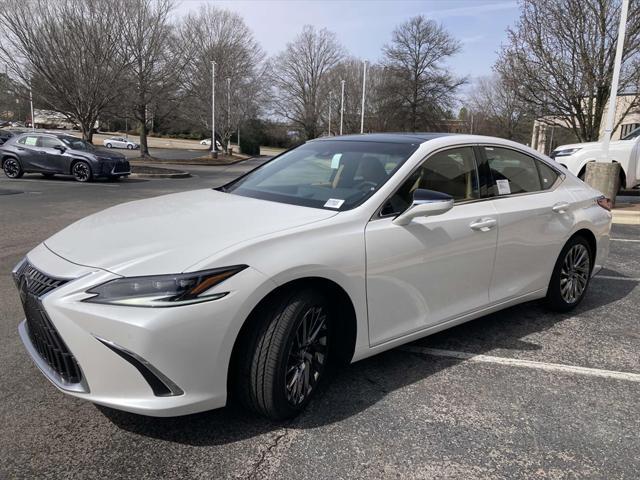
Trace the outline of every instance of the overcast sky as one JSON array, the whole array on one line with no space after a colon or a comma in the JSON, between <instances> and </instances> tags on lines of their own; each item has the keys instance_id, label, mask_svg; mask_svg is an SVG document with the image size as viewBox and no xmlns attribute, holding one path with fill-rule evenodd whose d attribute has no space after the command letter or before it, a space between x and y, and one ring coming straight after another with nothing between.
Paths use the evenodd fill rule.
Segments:
<instances>
[{"instance_id":1,"label":"overcast sky","mask_svg":"<svg viewBox=\"0 0 640 480\"><path fill-rule=\"evenodd\" d=\"M336 33L340 41L353 55L372 61L380 59L382 46L390 40L392 30L396 25L413 16L421 14L442 23L451 34L462 42L462 51L450 60L449 65L458 75L476 77L489 74L501 43L506 40L506 28L516 22L519 11L516 0L355 0L209 0L211 4L239 13L254 33L257 40L270 56L280 51L300 32L303 25L310 24L320 28L324 27ZM178 10L183 12L197 8L207 0L183 0Z\"/></svg>"}]
</instances>

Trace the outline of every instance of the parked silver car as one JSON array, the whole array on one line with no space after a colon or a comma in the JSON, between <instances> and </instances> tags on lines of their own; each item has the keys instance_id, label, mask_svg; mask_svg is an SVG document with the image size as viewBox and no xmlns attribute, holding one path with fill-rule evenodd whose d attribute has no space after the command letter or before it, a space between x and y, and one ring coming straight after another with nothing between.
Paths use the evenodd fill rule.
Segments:
<instances>
[{"instance_id":1,"label":"parked silver car","mask_svg":"<svg viewBox=\"0 0 640 480\"><path fill-rule=\"evenodd\" d=\"M104 140L103 143L107 148L124 148L132 150L140 147L138 143L133 142L123 137L113 137Z\"/></svg>"}]
</instances>

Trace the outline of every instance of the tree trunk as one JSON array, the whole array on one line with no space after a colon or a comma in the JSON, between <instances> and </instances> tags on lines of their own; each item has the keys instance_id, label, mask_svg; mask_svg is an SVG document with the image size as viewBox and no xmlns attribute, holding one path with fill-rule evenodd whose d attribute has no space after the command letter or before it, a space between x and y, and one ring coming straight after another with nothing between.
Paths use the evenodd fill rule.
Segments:
<instances>
[{"instance_id":1,"label":"tree trunk","mask_svg":"<svg viewBox=\"0 0 640 480\"><path fill-rule=\"evenodd\" d=\"M149 155L147 133L147 128L146 105L141 105L138 109L138 118L140 122L139 139L140 137L140 157L148 157Z\"/></svg>"}]
</instances>

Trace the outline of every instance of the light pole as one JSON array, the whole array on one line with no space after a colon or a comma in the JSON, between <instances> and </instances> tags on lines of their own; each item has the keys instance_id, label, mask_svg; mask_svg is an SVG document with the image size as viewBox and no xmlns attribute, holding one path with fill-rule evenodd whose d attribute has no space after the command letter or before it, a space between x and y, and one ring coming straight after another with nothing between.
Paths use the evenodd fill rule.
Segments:
<instances>
[{"instance_id":1,"label":"light pole","mask_svg":"<svg viewBox=\"0 0 640 480\"><path fill-rule=\"evenodd\" d=\"M339 132L341 136L343 132L343 119L344 99L344 94L345 80L341 80L341 99L340 120L340 127Z\"/></svg>"},{"instance_id":2,"label":"light pole","mask_svg":"<svg viewBox=\"0 0 640 480\"><path fill-rule=\"evenodd\" d=\"M212 123L211 154L213 158L217 158L216 144L215 133L215 68L216 62L211 60L212 70Z\"/></svg>"},{"instance_id":3,"label":"light pole","mask_svg":"<svg viewBox=\"0 0 640 480\"><path fill-rule=\"evenodd\" d=\"M332 91L330 91L329 94L329 103L328 122L328 136L331 136L331 109L332 95Z\"/></svg>"},{"instance_id":4,"label":"light pole","mask_svg":"<svg viewBox=\"0 0 640 480\"><path fill-rule=\"evenodd\" d=\"M362 94L361 117L361 124L360 133L362 134L364 131L364 114L365 102L366 80L367 60L364 60L363 65L363 77Z\"/></svg>"},{"instance_id":5,"label":"light pole","mask_svg":"<svg viewBox=\"0 0 640 480\"><path fill-rule=\"evenodd\" d=\"M613 162L609 156L609 149L615 114L617 99L617 93L622 60L628 10L629 0L622 0L619 28L612 80L601 154L600 158L595 162L591 162L586 164L585 180L588 184L600 191L611 200L612 205L615 204L615 198L620 186L620 166L617 162Z\"/></svg>"},{"instance_id":6,"label":"light pole","mask_svg":"<svg viewBox=\"0 0 640 480\"><path fill-rule=\"evenodd\" d=\"M34 111L33 104L32 89L30 85L30 101L31 121L31 127L32 131L35 131L35 124Z\"/></svg>"},{"instance_id":7,"label":"light pole","mask_svg":"<svg viewBox=\"0 0 640 480\"><path fill-rule=\"evenodd\" d=\"M228 106L227 117L227 131L230 138L230 84L231 80L230 77L227 77L227 97L228 103L227 108ZM227 145L227 154L229 151L229 145ZM229 142L227 143L230 143L230 139L229 137Z\"/></svg>"}]
</instances>

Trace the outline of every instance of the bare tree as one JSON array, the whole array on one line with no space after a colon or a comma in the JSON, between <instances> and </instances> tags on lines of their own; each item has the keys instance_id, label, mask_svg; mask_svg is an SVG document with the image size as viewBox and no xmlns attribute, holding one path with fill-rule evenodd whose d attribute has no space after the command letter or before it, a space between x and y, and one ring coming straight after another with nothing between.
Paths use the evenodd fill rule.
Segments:
<instances>
[{"instance_id":1,"label":"bare tree","mask_svg":"<svg viewBox=\"0 0 640 480\"><path fill-rule=\"evenodd\" d=\"M223 145L228 145L230 137L240 123L249 115L255 114L262 89L261 81L263 70L262 65L263 53L250 30L238 14L207 5L202 7L198 12L187 15L180 28L181 42L189 47L189 59L183 75L183 87L185 94L182 104L182 113L194 119L204 128L211 128L212 61L216 61L216 133L220 133Z\"/></svg>"},{"instance_id":2,"label":"bare tree","mask_svg":"<svg viewBox=\"0 0 640 480\"><path fill-rule=\"evenodd\" d=\"M453 104L456 91L466 80L454 77L444 66L442 62L460 50L460 44L443 27L432 20L428 20L423 16L416 16L398 26L392 34L392 42L383 48L384 64L387 68L390 78L387 84L389 99L393 100L397 109L396 113L401 116L401 128L414 131L434 125Z\"/></svg>"},{"instance_id":3,"label":"bare tree","mask_svg":"<svg viewBox=\"0 0 640 480\"><path fill-rule=\"evenodd\" d=\"M479 78L470 92L469 99L474 124L473 128L474 133L497 136L522 142L528 141L532 124L532 116L528 113L527 106L521 99L515 89L506 84L497 73L491 76Z\"/></svg>"},{"instance_id":4,"label":"bare tree","mask_svg":"<svg viewBox=\"0 0 640 480\"><path fill-rule=\"evenodd\" d=\"M568 125L580 141L594 141L598 139L603 114L610 92L620 13L620 0L520 0L521 14L517 25L508 31L508 42L503 48L495 68L518 94L538 116L551 116ZM640 77L638 57L640 50L640 6L638 0L632 0L629 12L619 91L637 94ZM638 106L637 95L623 114Z\"/></svg>"},{"instance_id":5,"label":"bare tree","mask_svg":"<svg viewBox=\"0 0 640 480\"><path fill-rule=\"evenodd\" d=\"M141 156L149 156L147 141L149 108L160 102L165 103L169 101L185 63L185 56L181 50L181 43L176 40L169 18L174 6L171 0L128 0L125 17L122 41L123 49L129 62L125 78L128 87L126 103L130 102L134 118L139 122L140 148Z\"/></svg>"},{"instance_id":6,"label":"bare tree","mask_svg":"<svg viewBox=\"0 0 640 480\"><path fill-rule=\"evenodd\" d=\"M307 24L293 42L289 43L284 51L272 59L270 73L271 82L274 88L274 108L276 113L289 121L304 134L306 139L316 138L321 132L323 120L322 116L327 104L330 85L330 73L344 56L344 49L338 42L334 34L325 29L318 30Z\"/></svg>"},{"instance_id":7,"label":"bare tree","mask_svg":"<svg viewBox=\"0 0 640 480\"><path fill-rule=\"evenodd\" d=\"M103 0L57 0L53 2L45 0L5 0L0 11L0 28L4 33L0 47L11 72L25 85L38 84L39 96L51 109L61 112L80 125L84 138L91 141L94 127L101 113L120 92L122 75L127 64L120 47L122 31L121 22L115 21L125 10L119 1Z\"/></svg>"}]
</instances>

